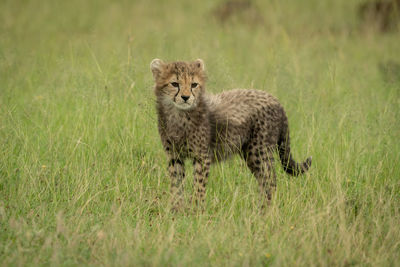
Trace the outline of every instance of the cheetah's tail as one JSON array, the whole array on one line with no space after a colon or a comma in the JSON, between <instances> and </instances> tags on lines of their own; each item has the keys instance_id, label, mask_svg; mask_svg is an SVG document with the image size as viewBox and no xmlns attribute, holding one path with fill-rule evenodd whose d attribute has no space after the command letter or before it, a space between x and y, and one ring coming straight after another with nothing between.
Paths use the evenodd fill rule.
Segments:
<instances>
[{"instance_id":1,"label":"cheetah's tail","mask_svg":"<svg viewBox=\"0 0 400 267\"><path fill-rule=\"evenodd\" d=\"M299 163L294 160L292 155L290 151L290 142L288 124L287 117L283 123L283 127L280 138L278 142L278 146L279 156L283 167L286 172L291 175L295 176L300 175L306 172L310 167L312 163L312 157L308 157L303 163Z\"/></svg>"}]
</instances>

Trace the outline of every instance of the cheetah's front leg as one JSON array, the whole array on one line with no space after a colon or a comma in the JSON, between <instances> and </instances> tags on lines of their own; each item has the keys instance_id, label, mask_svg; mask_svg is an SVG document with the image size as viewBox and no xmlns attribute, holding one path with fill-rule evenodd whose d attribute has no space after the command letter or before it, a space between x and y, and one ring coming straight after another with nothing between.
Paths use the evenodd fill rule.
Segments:
<instances>
[{"instance_id":1,"label":"cheetah's front leg","mask_svg":"<svg viewBox=\"0 0 400 267\"><path fill-rule=\"evenodd\" d=\"M204 202L205 195L206 191L206 184L207 186L209 172L211 161L208 157L202 157L204 158L196 159L194 161L194 191L195 199L198 204L203 204Z\"/></svg>"},{"instance_id":2,"label":"cheetah's front leg","mask_svg":"<svg viewBox=\"0 0 400 267\"><path fill-rule=\"evenodd\" d=\"M171 189L170 187L171 197L172 201L171 202L172 205L174 210L178 210L182 205L183 199L183 183L182 183L185 175L184 170L184 163L181 159L173 157L171 157L169 163L169 167L168 169L171 180Z\"/></svg>"}]
</instances>

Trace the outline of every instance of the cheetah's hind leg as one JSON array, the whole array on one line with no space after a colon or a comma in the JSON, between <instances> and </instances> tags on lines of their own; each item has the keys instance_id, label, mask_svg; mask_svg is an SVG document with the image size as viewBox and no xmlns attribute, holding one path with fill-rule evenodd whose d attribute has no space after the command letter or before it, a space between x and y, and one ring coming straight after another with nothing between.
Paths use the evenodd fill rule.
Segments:
<instances>
[{"instance_id":1,"label":"cheetah's hind leg","mask_svg":"<svg viewBox=\"0 0 400 267\"><path fill-rule=\"evenodd\" d=\"M261 145L257 146L249 146L245 152L244 150L246 162L249 168L257 180L261 192L262 202L262 207L264 207L265 202L268 206L272 200L272 195L276 188L276 175L274 167L274 150L275 146L264 146Z\"/></svg>"}]
</instances>

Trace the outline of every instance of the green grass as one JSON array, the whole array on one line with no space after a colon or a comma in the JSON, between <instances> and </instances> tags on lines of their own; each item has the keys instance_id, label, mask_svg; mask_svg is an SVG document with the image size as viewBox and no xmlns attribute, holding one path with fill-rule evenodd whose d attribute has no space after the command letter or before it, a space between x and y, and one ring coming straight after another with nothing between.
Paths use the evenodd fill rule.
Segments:
<instances>
[{"instance_id":1,"label":"green grass","mask_svg":"<svg viewBox=\"0 0 400 267\"><path fill-rule=\"evenodd\" d=\"M379 70L379 63L400 62L399 33L381 35L374 31L362 31L355 15L359 1L257 1L264 21L256 26L240 16L225 25L218 24L211 14L218 2L212 1L105 1L24 1L2 0L0 4L0 265L134 265L156 266L173 265L255 266L332 265L394 266L400 263L400 80L388 81ZM312 154L314 164L308 174L296 178L289 177L277 166L277 191L270 207L260 213L257 183L240 159L236 158L212 167L204 212L184 212L172 215L168 208L169 181L166 168L166 160L157 131L150 61L157 57L166 60L192 60L201 57L205 62L209 78L207 91L216 92L237 87L256 88L270 92L279 98L288 113L294 156L299 161ZM191 194L192 177L189 170L185 185L187 195Z\"/></svg>"}]
</instances>

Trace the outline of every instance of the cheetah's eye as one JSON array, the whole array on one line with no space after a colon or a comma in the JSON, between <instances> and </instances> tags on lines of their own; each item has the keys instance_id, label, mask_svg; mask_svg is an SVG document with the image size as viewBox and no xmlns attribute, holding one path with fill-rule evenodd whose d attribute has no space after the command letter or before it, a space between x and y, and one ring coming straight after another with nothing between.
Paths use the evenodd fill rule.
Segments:
<instances>
[{"instance_id":1,"label":"cheetah's eye","mask_svg":"<svg viewBox=\"0 0 400 267\"><path fill-rule=\"evenodd\" d=\"M196 88L198 85L198 83L192 83L191 86L191 88Z\"/></svg>"},{"instance_id":2,"label":"cheetah's eye","mask_svg":"<svg viewBox=\"0 0 400 267\"><path fill-rule=\"evenodd\" d=\"M172 82L171 85L177 88L179 87L179 83L175 82Z\"/></svg>"}]
</instances>

